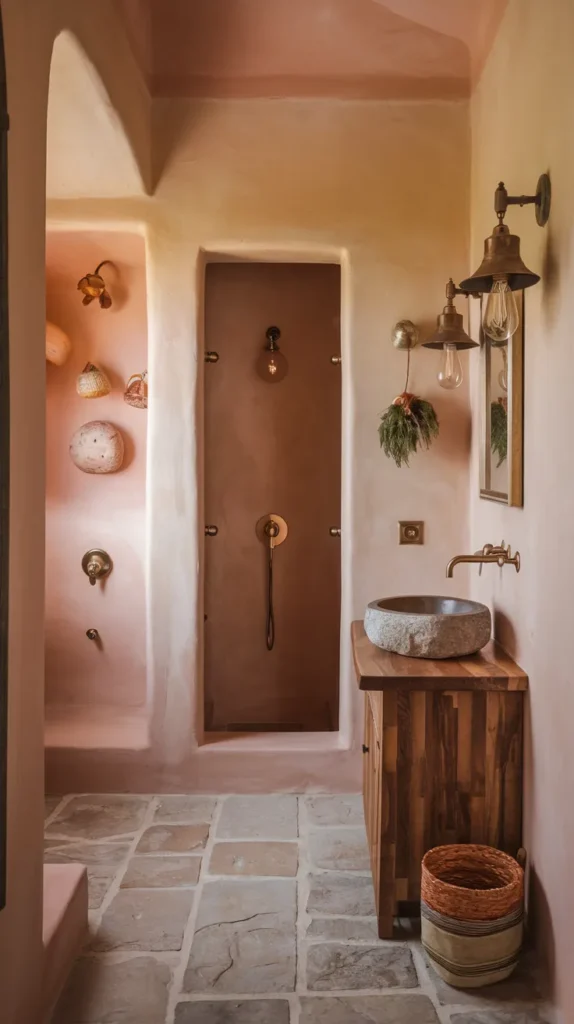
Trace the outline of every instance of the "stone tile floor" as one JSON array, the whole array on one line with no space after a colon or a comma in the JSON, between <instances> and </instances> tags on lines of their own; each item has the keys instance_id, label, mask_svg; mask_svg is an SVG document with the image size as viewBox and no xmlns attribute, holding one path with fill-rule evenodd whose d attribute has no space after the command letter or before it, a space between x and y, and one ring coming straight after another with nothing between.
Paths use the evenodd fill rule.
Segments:
<instances>
[{"instance_id":1,"label":"stone tile floor","mask_svg":"<svg viewBox=\"0 0 574 1024\"><path fill-rule=\"evenodd\" d=\"M397 941L378 941L360 796L205 796L74 796L47 800L45 860L52 862L79 861L88 866L90 897L90 940L74 971L53 1018L53 1024L504 1024L551 1024L552 1018L535 994L532 971L525 969L506 983L478 993L458 992L440 981L427 965L411 922L397 922Z\"/></svg>"}]
</instances>

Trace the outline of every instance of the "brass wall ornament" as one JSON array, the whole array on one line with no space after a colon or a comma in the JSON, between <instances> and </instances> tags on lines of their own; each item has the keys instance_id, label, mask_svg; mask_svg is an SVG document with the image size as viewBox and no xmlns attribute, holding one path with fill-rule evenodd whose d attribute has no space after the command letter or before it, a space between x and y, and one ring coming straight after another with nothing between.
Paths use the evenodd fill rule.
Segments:
<instances>
[{"instance_id":1,"label":"brass wall ornament","mask_svg":"<svg viewBox=\"0 0 574 1024\"><path fill-rule=\"evenodd\" d=\"M111 264L110 260L104 260L98 265L93 273L87 274L79 280L77 287L83 294L83 305L88 305L97 298L101 308L106 309L110 308L112 304L112 300L110 295L106 288L104 279L99 272L104 265Z\"/></svg>"},{"instance_id":2,"label":"brass wall ornament","mask_svg":"<svg viewBox=\"0 0 574 1024\"><path fill-rule=\"evenodd\" d=\"M391 338L394 348L401 350L410 350L418 345L419 341L419 330L412 321L406 319L397 322L394 326L391 333Z\"/></svg>"}]
</instances>

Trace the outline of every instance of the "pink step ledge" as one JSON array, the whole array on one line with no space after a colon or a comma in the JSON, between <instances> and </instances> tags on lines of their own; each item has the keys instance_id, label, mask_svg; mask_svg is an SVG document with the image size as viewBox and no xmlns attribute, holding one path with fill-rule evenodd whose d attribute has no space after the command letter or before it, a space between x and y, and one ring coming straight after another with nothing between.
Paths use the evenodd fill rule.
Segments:
<instances>
[{"instance_id":1,"label":"pink step ledge","mask_svg":"<svg viewBox=\"0 0 574 1024\"><path fill-rule=\"evenodd\" d=\"M88 894L87 871L84 865L73 863L44 865L43 916L43 943L44 947L43 988L44 1022L47 1023L64 986L72 966L86 939L88 931Z\"/></svg>"}]
</instances>

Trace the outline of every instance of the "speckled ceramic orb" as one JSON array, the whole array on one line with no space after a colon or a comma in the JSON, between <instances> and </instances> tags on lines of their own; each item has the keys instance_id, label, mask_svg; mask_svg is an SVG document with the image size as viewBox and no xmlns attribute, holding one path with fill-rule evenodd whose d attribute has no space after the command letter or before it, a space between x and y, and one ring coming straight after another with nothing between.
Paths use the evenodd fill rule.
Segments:
<instances>
[{"instance_id":1,"label":"speckled ceramic orb","mask_svg":"<svg viewBox=\"0 0 574 1024\"><path fill-rule=\"evenodd\" d=\"M94 474L106 474L115 472L121 468L124 456L124 441L119 429L109 422L103 421L92 421L82 425L72 438L69 449L70 455L75 465L83 472Z\"/></svg>"}]
</instances>

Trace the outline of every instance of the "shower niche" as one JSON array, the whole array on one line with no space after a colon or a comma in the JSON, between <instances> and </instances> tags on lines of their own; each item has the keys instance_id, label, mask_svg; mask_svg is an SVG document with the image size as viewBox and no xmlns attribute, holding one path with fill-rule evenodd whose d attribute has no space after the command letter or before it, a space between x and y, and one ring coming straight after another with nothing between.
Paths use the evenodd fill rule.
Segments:
<instances>
[{"instance_id":1,"label":"shower niche","mask_svg":"<svg viewBox=\"0 0 574 1024\"><path fill-rule=\"evenodd\" d=\"M339 708L341 453L340 273L338 264L209 262L205 276L204 504L204 699L205 731L212 733L328 731L338 729Z\"/></svg>"}]
</instances>

